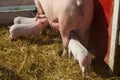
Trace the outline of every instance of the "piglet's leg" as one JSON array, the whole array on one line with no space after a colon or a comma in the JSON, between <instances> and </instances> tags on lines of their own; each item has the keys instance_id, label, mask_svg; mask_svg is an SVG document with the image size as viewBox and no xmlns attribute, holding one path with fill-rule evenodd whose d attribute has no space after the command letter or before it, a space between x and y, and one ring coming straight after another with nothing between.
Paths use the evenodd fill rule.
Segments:
<instances>
[{"instance_id":1,"label":"piglet's leg","mask_svg":"<svg viewBox=\"0 0 120 80\"><path fill-rule=\"evenodd\" d=\"M87 67L88 71L88 75L90 75L90 67L91 65L89 63Z\"/></svg>"},{"instance_id":2,"label":"piglet's leg","mask_svg":"<svg viewBox=\"0 0 120 80\"><path fill-rule=\"evenodd\" d=\"M39 31L35 31L34 34L35 41L38 41L39 37Z\"/></svg>"},{"instance_id":3,"label":"piglet's leg","mask_svg":"<svg viewBox=\"0 0 120 80\"><path fill-rule=\"evenodd\" d=\"M11 42L14 38L12 34L11 35L10 33L9 39Z\"/></svg>"},{"instance_id":4,"label":"piglet's leg","mask_svg":"<svg viewBox=\"0 0 120 80\"><path fill-rule=\"evenodd\" d=\"M68 46L68 53L69 59L71 55L70 56L71 53L71 51Z\"/></svg>"},{"instance_id":5,"label":"piglet's leg","mask_svg":"<svg viewBox=\"0 0 120 80\"><path fill-rule=\"evenodd\" d=\"M81 69L82 70L82 74L84 78L85 76L85 68L84 64L80 61L78 61Z\"/></svg>"},{"instance_id":6,"label":"piglet's leg","mask_svg":"<svg viewBox=\"0 0 120 80\"><path fill-rule=\"evenodd\" d=\"M87 58L87 63L88 75L90 75L90 68L92 61L90 55L88 55Z\"/></svg>"}]
</instances>

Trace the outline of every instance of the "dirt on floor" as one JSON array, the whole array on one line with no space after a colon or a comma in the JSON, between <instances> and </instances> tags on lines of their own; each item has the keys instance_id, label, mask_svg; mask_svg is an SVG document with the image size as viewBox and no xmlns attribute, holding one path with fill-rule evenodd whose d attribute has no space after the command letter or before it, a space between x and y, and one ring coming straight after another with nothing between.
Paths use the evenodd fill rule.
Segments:
<instances>
[{"instance_id":1,"label":"dirt on floor","mask_svg":"<svg viewBox=\"0 0 120 80\"><path fill-rule=\"evenodd\" d=\"M14 41L10 41L9 38L9 28L8 28L5 26L0 26L0 80L84 80L83 76L82 78L81 70L77 62L75 61L74 61L73 57L69 59L68 57L62 58L58 54L62 52L62 43L61 38L59 33L50 28L46 28L40 36L38 41L35 41L33 37L32 36L30 37L18 38L18 39ZM109 77L108 71L104 65L102 64L91 54L92 58L91 72L90 76L87 76L85 80L120 80L120 77L116 76L118 75L110 76Z\"/></svg>"}]
</instances>

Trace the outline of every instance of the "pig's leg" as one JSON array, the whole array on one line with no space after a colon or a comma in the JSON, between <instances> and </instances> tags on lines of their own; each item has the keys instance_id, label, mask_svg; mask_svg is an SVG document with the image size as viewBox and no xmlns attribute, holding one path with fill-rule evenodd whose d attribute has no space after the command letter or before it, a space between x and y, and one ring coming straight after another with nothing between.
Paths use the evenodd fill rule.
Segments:
<instances>
[{"instance_id":1,"label":"pig's leg","mask_svg":"<svg viewBox=\"0 0 120 80\"><path fill-rule=\"evenodd\" d=\"M34 37L36 42L37 40L38 42L39 37L38 39L38 35L35 35Z\"/></svg>"},{"instance_id":2,"label":"pig's leg","mask_svg":"<svg viewBox=\"0 0 120 80\"><path fill-rule=\"evenodd\" d=\"M68 55L70 59L70 57L71 51L69 47L68 48Z\"/></svg>"},{"instance_id":3,"label":"pig's leg","mask_svg":"<svg viewBox=\"0 0 120 80\"><path fill-rule=\"evenodd\" d=\"M88 64L87 67L88 71L88 75L90 75L90 68L91 64Z\"/></svg>"},{"instance_id":4,"label":"pig's leg","mask_svg":"<svg viewBox=\"0 0 120 80\"><path fill-rule=\"evenodd\" d=\"M69 39L70 31L66 29L60 29L60 33L62 38L63 46L63 50L62 57L66 55L68 52L68 45Z\"/></svg>"},{"instance_id":5,"label":"pig's leg","mask_svg":"<svg viewBox=\"0 0 120 80\"><path fill-rule=\"evenodd\" d=\"M78 60L80 67L81 68L83 77L85 77L85 69L84 62L80 60Z\"/></svg>"},{"instance_id":6,"label":"pig's leg","mask_svg":"<svg viewBox=\"0 0 120 80\"><path fill-rule=\"evenodd\" d=\"M68 47L69 37L70 31L65 30L63 31L64 30L60 31L61 37L62 37L63 45L63 50L62 57L66 55L68 52Z\"/></svg>"},{"instance_id":7,"label":"pig's leg","mask_svg":"<svg viewBox=\"0 0 120 80\"><path fill-rule=\"evenodd\" d=\"M59 22L61 23L59 24L60 23L51 22L50 20L50 24L54 29L59 30L60 33L62 38L63 45L63 49L62 58L66 53L67 55L68 49L68 45L70 32L69 28L66 27L68 27L64 21L63 20L62 18Z\"/></svg>"},{"instance_id":8,"label":"pig's leg","mask_svg":"<svg viewBox=\"0 0 120 80\"><path fill-rule=\"evenodd\" d=\"M66 30L62 28L61 27L63 27L63 24L59 25L59 23L53 23L53 22L50 22L51 27L52 26L54 29L59 30L60 33L62 38L62 42L63 42L63 53L62 53L61 57L63 57L66 54L68 53L68 42L69 42L69 35L70 35L70 31L68 31L67 29ZM60 26L62 26L60 27Z\"/></svg>"},{"instance_id":9,"label":"pig's leg","mask_svg":"<svg viewBox=\"0 0 120 80\"><path fill-rule=\"evenodd\" d=\"M38 13L43 14L44 14L44 12L40 2L38 1L40 0L34 0L34 2L37 8Z\"/></svg>"},{"instance_id":10,"label":"pig's leg","mask_svg":"<svg viewBox=\"0 0 120 80\"><path fill-rule=\"evenodd\" d=\"M17 38L16 35L10 34L9 37L10 41L11 41Z\"/></svg>"},{"instance_id":11,"label":"pig's leg","mask_svg":"<svg viewBox=\"0 0 120 80\"><path fill-rule=\"evenodd\" d=\"M35 31L34 34L35 41L37 41L39 38L39 31Z\"/></svg>"},{"instance_id":12,"label":"pig's leg","mask_svg":"<svg viewBox=\"0 0 120 80\"><path fill-rule=\"evenodd\" d=\"M62 57L68 53L68 47L69 39L71 30L71 26L72 28L73 26L69 24L73 21L70 21L70 19L71 19L69 15L66 14L66 12L63 12L59 17L58 19L59 23L59 32L60 32L63 44L63 52L61 56L62 56Z\"/></svg>"},{"instance_id":13,"label":"pig's leg","mask_svg":"<svg viewBox=\"0 0 120 80\"><path fill-rule=\"evenodd\" d=\"M87 63L88 75L90 75L90 70L91 62L91 58L89 54L88 56Z\"/></svg>"},{"instance_id":14,"label":"pig's leg","mask_svg":"<svg viewBox=\"0 0 120 80\"><path fill-rule=\"evenodd\" d=\"M13 36L10 34L9 39L12 40L13 40Z\"/></svg>"}]
</instances>

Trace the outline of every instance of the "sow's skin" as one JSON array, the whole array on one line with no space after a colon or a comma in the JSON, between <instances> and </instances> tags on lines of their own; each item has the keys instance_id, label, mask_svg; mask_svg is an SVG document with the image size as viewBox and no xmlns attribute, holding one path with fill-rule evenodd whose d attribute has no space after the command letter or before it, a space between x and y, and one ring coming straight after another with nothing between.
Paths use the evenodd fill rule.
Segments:
<instances>
[{"instance_id":1,"label":"sow's skin","mask_svg":"<svg viewBox=\"0 0 120 80\"><path fill-rule=\"evenodd\" d=\"M35 20L33 23L27 24L15 24L11 26L9 31L10 33L10 37L9 35L10 40L12 40L22 36L34 35L35 39L37 39L39 35L42 31L48 24L48 20L46 19L40 19L35 22Z\"/></svg>"},{"instance_id":2,"label":"sow's skin","mask_svg":"<svg viewBox=\"0 0 120 80\"><path fill-rule=\"evenodd\" d=\"M71 36L68 46L69 59L70 57L70 53L72 53L74 57L79 63L80 67L81 67L83 76L85 77L85 73L87 67L88 70L88 74L90 74L90 70L91 60L90 54L84 46L78 41L77 37L73 36L75 37ZM86 68L85 69L85 67L86 67Z\"/></svg>"},{"instance_id":3,"label":"sow's skin","mask_svg":"<svg viewBox=\"0 0 120 80\"><path fill-rule=\"evenodd\" d=\"M93 0L34 0L37 8L39 12L44 12L46 16L48 19L50 26L56 29L60 32L63 44L63 50L62 57L66 54L68 49L67 50L68 46L70 32L73 30L76 30L77 34L79 34L78 36L80 41L81 41L83 44L85 40L85 36L87 32L88 31L92 20L93 14Z\"/></svg>"}]
</instances>

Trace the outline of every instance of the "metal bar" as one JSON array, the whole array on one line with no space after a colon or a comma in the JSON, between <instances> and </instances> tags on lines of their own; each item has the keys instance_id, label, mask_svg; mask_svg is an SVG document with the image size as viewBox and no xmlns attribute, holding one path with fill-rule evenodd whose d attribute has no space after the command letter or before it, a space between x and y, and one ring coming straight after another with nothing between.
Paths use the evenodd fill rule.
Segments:
<instances>
[{"instance_id":1,"label":"metal bar","mask_svg":"<svg viewBox=\"0 0 120 80\"><path fill-rule=\"evenodd\" d=\"M117 40L118 24L118 20L119 8L119 3L120 1L118 0L114 0L114 9L113 13L112 26L111 39L110 50L109 61L109 65L111 69L111 72L115 71L114 70L114 62L116 51L115 53Z\"/></svg>"},{"instance_id":2,"label":"metal bar","mask_svg":"<svg viewBox=\"0 0 120 80\"><path fill-rule=\"evenodd\" d=\"M8 12L12 11L25 10L30 10L35 8L35 5L25 5L23 6L11 6L7 7L9 6L5 7L0 7L0 12Z\"/></svg>"}]
</instances>

